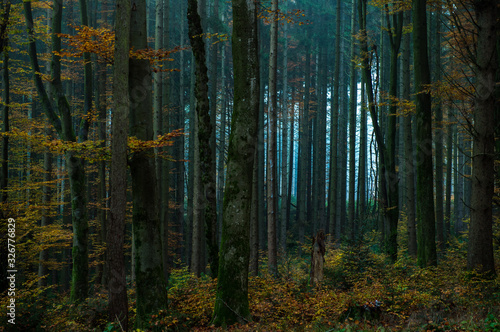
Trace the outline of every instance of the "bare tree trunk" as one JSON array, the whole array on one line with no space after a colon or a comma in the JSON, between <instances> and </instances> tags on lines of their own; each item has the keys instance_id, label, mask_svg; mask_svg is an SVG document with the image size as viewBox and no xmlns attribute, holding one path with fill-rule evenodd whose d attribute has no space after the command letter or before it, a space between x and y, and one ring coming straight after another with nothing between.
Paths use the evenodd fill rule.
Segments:
<instances>
[{"instance_id":1,"label":"bare tree trunk","mask_svg":"<svg viewBox=\"0 0 500 332\"><path fill-rule=\"evenodd\" d=\"M404 134L405 156L405 172L406 192L405 194L407 218L408 246L408 251L409 255L415 258L417 257L417 240L416 233L415 210L415 176L413 158L413 145L412 138L413 134L412 125L412 114L408 114L403 118ZM410 34L405 34L403 38L403 56L402 60L403 66L403 88L402 95L404 100L410 100ZM406 23L410 23L411 13L408 11L404 13L404 19Z\"/></svg>"},{"instance_id":2,"label":"bare tree trunk","mask_svg":"<svg viewBox=\"0 0 500 332\"><path fill-rule=\"evenodd\" d=\"M337 242L340 238L340 233L338 227L338 220L336 219L337 211L337 198L338 176L337 172L338 166L338 134L339 112L339 97L340 75L340 41L341 1L337 0L336 19L335 55L334 73L333 82L331 116L331 135L330 139L331 143L330 158L330 179L328 200L329 212L329 234L330 232L329 242L333 242L334 238Z\"/></svg>"},{"instance_id":3,"label":"bare tree trunk","mask_svg":"<svg viewBox=\"0 0 500 332\"><path fill-rule=\"evenodd\" d=\"M426 0L413 0L414 52L414 78L417 96L416 101L417 147L417 219L419 220L418 227L418 249L417 253L419 266L437 265L435 234L435 218L433 185L432 136L432 120L431 97L430 93L425 90L427 85L430 84L430 77L428 57L427 35Z\"/></svg>"},{"instance_id":4,"label":"bare tree trunk","mask_svg":"<svg viewBox=\"0 0 500 332\"><path fill-rule=\"evenodd\" d=\"M277 64L278 39L278 0L272 0L272 8L273 18L271 24L271 35L269 69L269 91L268 118L268 145L267 180L267 205L268 265L270 275L277 276L277 248L276 229L278 200L277 182L278 182L277 175L278 162L277 153Z\"/></svg>"},{"instance_id":5,"label":"bare tree trunk","mask_svg":"<svg viewBox=\"0 0 500 332\"><path fill-rule=\"evenodd\" d=\"M148 324L150 315L166 306L166 291L163 264L163 256L166 250L162 249L161 230L158 202L158 182L156 176L154 158L150 157L147 151L133 152L129 162L132 181L133 213L133 231L135 250L135 267L137 308L136 321L136 327L142 328ZM152 74L149 60L131 58L129 62L130 124L130 135L142 140L153 140L153 135ZM146 23L146 0L137 0L132 2L130 37L130 47L140 50L147 48Z\"/></svg>"},{"instance_id":6,"label":"bare tree trunk","mask_svg":"<svg viewBox=\"0 0 500 332\"><path fill-rule=\"evenodd\" d=\"M495 159L495 125L493 120L495 116L495 75L498 68L496 51L498 8L497 0L481 1L477 0L473 2L476 16L476 21L478 33L477 38L477 55L474 70L477 77L474 102L474 121L472 181L471 218L468 249L467 266L469 270L476 269L494 278L495 274L492 234L492 212L495 177L494 163Z\"/></svg>"},{"instance_id":7,"label":"bare tree trunk","mask_svg":"<svg viewBox=\"0 0 500 332\"><path fill-rule=\"evenodd\" d=\"M208 254L212 277L216 277L218 269L218 250L216 232L216 188L214 164L212 161L212 151L210 145L210 139L213 129L210 120L208 90L208 79L205 55L205 44L202 38L196 37L202 34L201 20L197 10L197 0L190 0L188 3L188 12L189 34L195 59L196 69L196 101L197 139L199 151L199 166L195 156L195 167L198 165L200 186L198 190L199 196L193 199L199 200L200 208L199 213L203 215L208 248ZM197 180L195 168L195 184Z\"/></svg>"},{"instance_id":8,"label":"bare tree trunk","mask_svg":"<svg viewBox=\"0 0 500 332\"><path fill-rule=\"evenodd\" d=\"M118 320L125 332L128 328L128 306L125 264L123 250L124 242L127 205L127 146L130 102L128 81L129 75L130 23L131 15L129 0L118 0L116 7L115 31L117 39L114 56L113 103L112 133L111 144L110 205L110 218L106 236L107 248L107 256L109 271L108 290L109 294L108 309L110 321L114 322Z\"/></svg>"},{"instance_id":9,"label":"bare tree trunk","mask_svg":"<svg viewBox=\"0 0 500 332\"><path fill-rule=\"evenodd\" d=\"M351 58L350 68L349 117L349 184L348 219L350 224L349 231L350 229L349 236L352 242L354 240L357 229L355 211L355 186L356 180L355 175L356 153L356 134L357 92L357 84L355 62L353 61L356 54L356 44L355 40L356 30L355 24L356 20L356 0L352 0L352 4L351 9L352 13L351 20L351 31L350 60Z\"/></svg>"}]
</instances>

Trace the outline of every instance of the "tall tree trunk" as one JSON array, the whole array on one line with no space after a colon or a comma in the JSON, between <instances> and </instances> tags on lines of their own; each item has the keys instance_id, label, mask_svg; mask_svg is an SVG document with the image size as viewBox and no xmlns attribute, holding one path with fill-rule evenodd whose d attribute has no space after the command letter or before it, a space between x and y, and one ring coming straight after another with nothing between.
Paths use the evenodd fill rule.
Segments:
<instances>
[{"instance_id":1,"label":"tall tree trunk","mask_svg":"<svg viewBox=\"0 0 500 332\"><path fill-rule=\"evenodd\" d=\"M135 249L136 304L137 308L136 319L136 327L143 328L149 323L149 316L166 306L166 292L162 258L167 249L162 250L158 204L158 188L154 160L147 151L134 152L129 161L132 181L133 219L133 233ZM130 124L130 135L140 140L153 140L153 135L152 76L150 64L147 59L137 59L131 58L129 62ZM132 1L130 36L130 47L139 50L145 49L147 45L146 24L146 4L145 0Z\"/></svg>"},{"instance_id":2,"label":"tall tree trunk","mask_svg":"<svg viewBox=\"0 0 500 332\"><path fill-rule=\"evenodd\" d=\"M381 126L379 124L376 103L374 96L374 90L371 71L372 73L371 61L373 56L377 56L375 49L368 50L366 28L367 0L361 0L358 6L361 37L362 73L366 88L367 97L369 110L375 135L378 151L379 162L378 175L379 188L378 199L380 203L382 225L383 225L388 224L389 212L389 202L387 188L386 163L386 147L383 136ZM383 226L381 228L383 236L385 234L385 230Z\"/></svg>"},{"instance_id":3,"label":"tall tree trunk","mask_svg":"<svg viewBox=\"0 0 500 332\"><path fill-rule=\"evenodd\" d=\"M336 241L340 240L340 229L336 219L337 211L337 198L338 176L337 172L338 162L338 134L339 112L339 97L340 75L340 41L341 1L337 0L336 17L335 57L332 98L331 115L331 135L330 139L331 143L330 158L330 179L328 200L329 210L329 234L330 232L329 242L333 242L334 238Z\"/></svg>"},{"instance_id":4,"label":"tall tree trunk","mask_svg":"<svg viewBox=\"0 0 500 332\"><path fill-rule=\"evenodd\" d=\"M417 196L418 242L418 263L420 266L437 265L435 234L435 218L433 184L432 137L432 120L431 97L430 93L425 89L430 83L430 74L428 57L427 34L426 0L413 0L412 12L413 16L414 58L414 79L416 91L417 155Z\"/></svg>"},{"instance_id":5,"label":"tall tree trunk","mask_svg":"<svg viewBox=\"0 0 500 332\"><path fill-rule=\"evenodd\" d=\"M390 255L392 262L396 262L398 245L397 242L397 233L399 213L399 196L398 191L399 179L396 170L396 145L397 123L397 105L394 101L390 101L388 121L388 130L386 140L386 180L388 196L388 211L386 211L389 229L389 233L386 239L386 252ZM397 99L398 75L398 56L402 38L403 12L401 12L386 15L391 52L390 50L390 67L389 98L393 99ZM386 10L389 11L389 5L386 5ZM391 4L390 10L395 10Z\"/></svg>"},{"instance_id":6,"label":"tall tree trunk","mask_svg":"<svg viewBox=\"0 0 500 332\"><path fill-rule=\"evenodd\" d=\"M319 51L317 65L317 83L316 87L317 103L317 109L314 121L314 141L315 143L313 159L314 164L313 169L314 174L313 181L313 190L314 196L312 201L313 207L313 215L314 225L313 234L316 234L319 230L325 231L325 217L326 183L326 112L327 96L326 92L327 88L327 54L325 45L319 40Z\"/></svg>"},{"instance_id":7,"label":"tall tree trunk","mask_svg":"<svg viewBox=\"0 0 500 332\"><path fill-rule=\"evenodd\" d=\"M443 251L445 247L444 226L444 192L443 183L444 179L443 170L444 165L443 158L443 107L440 99L438 98L436 105L435 112L435 160L436 176L435 180L436 194L436 211L436 222L437 244L440 251ZM436 76L435 78L437 82L441 81L441 10L441 6L440 4L438 10L435 16L436 25L435 30L435 43L433 53L435 57Z\"/></svg>"},{"instance_id":8,"label":"tall tree trunk","mask_svg":"<svg viewBox=\"0 0 500 332\"><path fill-rule=\"evenodd\" d=\"M110 217L106 235L108 268L109 268L108 290L109 296L108 306L109 320L113 322L117 320L126 332L128 328L128 305L125 262L123 251L125 231L127 204L127 146L130 102L129 95L129 64L131 7L129 0L119 0L116 5L116 13L115 26L116 40L114 58L112 135L111 140L110 205Z\"/></svg>"},{"instance_id":9,"label":"tall tree trunk","mask_svg":"<svg viewBox=\"0 0 500 332\"><path fill-rule=\"evenodd\" d=\"M291 167L288 171L288 141L289 143L288 134L289 101L288 88L288 24L285 24L283 28L283 37L284 41L283 50L283 96L281 104L282 132L282 150L281 157L282 161L281 168L281 203L279 239L281 249L286 253L287 227L287 223L289 218L288 211L288 186L292 185L288 181L288 176L293 170ZM293 146L293 140L290 138L290 146Z\"/></svg>"},{"instance_id":10,"label":"tall tree trunk","mask_svg":"<svg viewBox=\"0 0 500 332\"><path fill-rule=\"evenodd\" d=\"M269 88L268 121L268 149L267 154L268 158L267 167L267 221L268 251L268 267L271 275L277 276L277 248L276 229L278 201L277 197L278 193L277 188L277 172L278 165L277 150L277 63L278 41L278 0L272 0L272 12L273 18L271 22L270 43L269 70Z\"/></svg>"},{"instance_id":11,"label":"tall tree trunk","mask_svg":"<svg viewBox=\"0 0 500 332\"><path fill-rule=\"evenodd\" d=\"M415 258L417 257L417 241L415 215L415 180L413 148L413 143L412 139L413 135L412 124L412 114L408 114L403 118L405 155L405 160L406 204L407 221L408 243L408 251L409 255ZM403 38L403 55L402 59L403 69L403 90L402 92L403 100L410 100L410 34L405 34ZM411 17L411 13L408 11L404 13L405 23L410 23Z\"/></svg>"},{"instance_id":12,"label":"tall tree trunk","mask_svg":"<svg viewBox=\"0 0 500 332\"><path fill-rule=\"evenodd\" d=\"M217 290L213 321L217 325L229 325L236 322L245 323L250 317L248 297L248 281L249 241L248 237L255 149L256 148L259 110L259 75L257 25L257 13L254 2L249 0L233 0L233 60L235 84L234 91L234 108L232 120L227 167L227 178L224 196L224 208L220 260Z\"/></svg>"},{"instance_id":13,"label":"tall tree trunk","mask_svg":"<svg viewBox=\"0 0 500 332\"><path fill-rule=\"evenodd\" d=\"M483 1L477 0L473 2L478 33L477 38L477 52L474 70L477 77L475 89L474 104L474 120L472 182L471 215L468 250L467 265L468 270L476 269L491 276L495 275L492 234L492 212L495 177L494 163L495 159L495 125L493 120L495 116L495 75L498 68L496 51L498 8L498 2L493 0Z\"/></svg>"},{"instance_id":14,"label":"tall tree trunk","mask_svg":"<svg viewBox=\"0 0 500 332\"><path fill-rule=\"evenodd\" d=\"M201 25L201 20L197 10L197 1L190 0L188 3L188 12L189 34L195 60L196 67L195 71L196 79L196 106L197 130L197 136L199 151L199 165L200 187L198 190L200 196L193 199L200 200L205 228L208 250L208 258L211 269L211 274L215 279L218 269L218 250L216 220L216 182L215 178L214 165L212 161L212 153L210 145L210 138L213 130L210 119L208 92L208 79L205 54L205 44L203 39L199 37L203 32ZM195 159L195 168L198 163Z\"/></svg>"},{"instance_id":15,"label":"tall tree trunk","mask_svg":"<svg viewBox=\"0 0 500 332\"><path fill-rule=\"evenodd\" d=\"M356 130L357 94L356 63L353 61L356 54L356 44L355 40L356 30L355 24L356 18L356 0L352 0L352 4L351 9L352 13L351 20L351 33L350 68L349 117L349 191L348 214L348 218L350 225L349 229L350 231L349 236L352 242L353 241L357 232L356 218L355 213L355 186L356 180L355 175L356 153Z\"/></svg>"},{"instance_id":16,"label":"tall tree trunk","mask_svg":"<svg viewBox=\"0 0 500 332\"><path fill-rule=\"evenodd\" d=\"M305 236L305 231L306 227L309 223L308 214L310 199L310 190L309 192L310 184L311 153L310 134L310 124L309 101L310 95L309 91L310 87L310 61L311 55L310 48L310 42L306 41L305 58L305 84L304 99L299 131L299 173L297 195L298 210L297 218L299 229L299 242L304 244Z\"/></svg>"}]
</instances>

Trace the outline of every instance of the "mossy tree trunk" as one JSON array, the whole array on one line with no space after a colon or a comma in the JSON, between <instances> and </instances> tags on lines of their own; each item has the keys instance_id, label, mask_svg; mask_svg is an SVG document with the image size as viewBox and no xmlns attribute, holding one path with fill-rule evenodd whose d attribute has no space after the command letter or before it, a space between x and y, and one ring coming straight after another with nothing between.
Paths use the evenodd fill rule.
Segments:
<instances>
[{"instance_id":1,"label":"mossy tree trunk","mask_svg":"<svg viewBox=\"0 0 500 332\"><path fill-rule=\"evenodd\" d=\"M216 300L214 311L214 324L219 325L229 325L236 322L245 323L250 317L248 295L249 237L249 228L255 151L257 140L257 127L259 111L259 93L260 85L258 57L257 20L256 3L250 0L232 0L233 14L233 34L232 38L234 75L234 106L229 143L226 186L224 196L223 219L220 259Z\"/></svg>"},{"instance_id":2,"label":"mossy tree trunk","mask_svg":"<svg viewBox=\"0 0 500 332\"><path fill-rule=\"evenodd\" d=\"M210 108L208 94L208 78L205 51L205 44L204 40L201 36L203 32L200 16L197 9L198 5L197 0L190 0L188 3L188 17L189 35L195 60L195 72L196 80L195 84L197 131L196 136L199 150L195 157L194 167L199 167L198 172L194 171L199 177L199 188L195 192L194 200L198 200L200 207L199 214L193 215L205 221L205 231L208 249L208 259L212 277L216 277L218 269L218 256L216 200L216 190L215 165L212 161L212 149L210 144L213 128L210 116ZM195 160L197 156L200 160ZM195 178L195 187L197 182Z\"/></svg>"},{"instance_id":3,"label":"mossy tree trunk","mask_svg":"<svg viewBox=\"0 0 500 332\"><path fill-rule=\"evenodd\" d=\"M133 233L135 249L135 266L137 310L136 317L136 327L143 328L149 324L150 315L166 307L166 291L162 257L167 248L162 248L158 205L159 201L154 155L148 151L134 152L129 159L132 181L133 219ZM130 135L141 140L153 140L152 74L149 59L130 59L129 63L130 127ZM130 47L139 50L147 48L146 16L146 0L138 0L131 3Z\"/></svg>"},{"instance_id":4,"label":"mossy tree trunk","mask_svg":"<svg viewBox=\"0 0 500 332\"><path fill-rule=\"evenodd\" d=\"M428 57L426 0L413 0L412 12L413 16L414 66L414 78L416 93L416 112L415 116L417 128L417 215L418 222L417 229L418 246L417 255L418 264L422 266L437 265L435 234L436 234L435 225L434 195L433 190L434 185L433 180L432 131L432 120L431 97L430 92L426 90L430 82L430 73Z\"/></svg>"}]
</instances>

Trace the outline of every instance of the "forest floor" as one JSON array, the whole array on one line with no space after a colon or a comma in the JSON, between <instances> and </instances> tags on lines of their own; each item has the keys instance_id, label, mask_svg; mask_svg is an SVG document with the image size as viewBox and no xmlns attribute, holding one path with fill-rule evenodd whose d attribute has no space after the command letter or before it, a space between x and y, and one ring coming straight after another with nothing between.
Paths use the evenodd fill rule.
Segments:
<instances>
[{"instance_id":1,"label":"forest floor","mask_svg":"<svg viewBox=\"0 0 500 332\"><path fill-rule=\"evenodd\" d=\"M380 253L376 240L378 235L374 233L367 236L363 242L355 246L327 247L325 258L324 279L320 285L312 286L309 279L310 257L306 244L302 248L303 255L280 255L279 278L272 278L266 271L266 259L262 258L261 275L249 279L249 297L252 319L246 324L232 326L224 329L210 325L215 299L216 281L207 276L196 278L183 265L171 271L168 294L169 308L151 317L151 331L390 331L500 331L500 248L496 242L497 278L489 280L466 270L466 236L452 240L445 252L440 254L438 267L418 268L415 260L406 254L403 239L398 261L392 265L386 256ZM25 331L121 331L117 327L107 323L107 297L104 291L98 292L86 302L77 306L69 304L67 298L56 297L42 301L34 284L32 291L26 290L26 299L18 301L19 329L24 323L22 317L29 317L30 323L26 322ZM134 293L129 290L130 316L132 325L135 313ZM29 305L28 298L37 299Z\"/></svg>"}]
</instances>

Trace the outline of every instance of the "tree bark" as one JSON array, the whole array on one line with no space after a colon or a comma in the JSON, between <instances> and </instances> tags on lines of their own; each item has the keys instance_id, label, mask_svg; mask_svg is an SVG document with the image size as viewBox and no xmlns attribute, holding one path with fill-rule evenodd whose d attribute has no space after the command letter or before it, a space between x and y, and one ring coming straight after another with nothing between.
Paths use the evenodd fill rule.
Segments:
<instances>
[{"instance_id":1,"label":"tree bark","mask_svg":"<svg viewBox=\"0 0 500 332\"><path fill-rule=\"evenodd\" d=\"M330 161L330 179L328 200L329 212L329 234L330 232L329 242L338 241L340 240L340 229L336 218L337 212L337 198L338 176L337 172L338 166L338 134L339 112L339 97L340 75L340 41L341 1L337 0L336 17L335 57L332 95L331 118L331 134L330 138L331 142Z\"/></svg>"},{"instance_id":2,"label":"tree bark","mask_svg":"<svg viewBox=\"0 0 500 332\"><path fill-rule=\"evenodd\" d=\"M197 135L199 154L198 152L199 164L195 156L195 167L199 165L200 187L197 192L200 196L193 198L196 200L200 200L201 210L205 224L205 231L208 248L208 259L210 266L212 277L216 278L218 269L218 247L216 222L217 218L216 213L216 185L214 164L212 161L212 153L210 142L213 129L210 119L208 91L208 78L205 54L205 44L203 39L199 37L203 33L200 16L197 10L197 0L190 0L188 3L188 12L189 34L195 60L196 67L195 71L196 81L195 85L196 101Z\"/></svg>"},{"instance_id":3,"label":"tree bark","mask_svg":"<svg viewBox=\"0 0 500 332\"><path fill-rule=\"evenodd\" d=\"M390 47L390 57L389 100L388 130L386 140L386 180L388 196L387 218L389 229L389 233L386 239L386 252L390 255L392 262L396 262L398 248L397 237L397 233L399 213L399 196L398 192L399 178L396 169L397 160L396 147L397 119L397 105L394 100L397 98L398 76L398 55L401 43L403 22L403 12L390 14L386 14ZM389 11L389 4L385 9ZM390 10L395 10L392 5Z\"/></svg>"},{"instance_id":4,"label":"tree bark","mask_svg":"<svg viewBox=\"0 0 500 332\"><path fill-rule=\"evenodd\" d=\"M278 201L277 197L278 193L277 188L277 172L278 165L277 150L277 63L278 41L278 0L272 0L272 5L271 9L273 17L271 22L270 41L269 72L269 93L268 116L268 146L267 154L268 158L267 167L267 226L268 248L268 267L270 275L277 276L277 237L276 230Z\"/></svg>"},{"instance_id":5,"label":"tree bark","mask_svg":"<svg viewBox=\"0 0 500 332\"><path fill-rule=\"evenodd\" d=\"M349 106L349 184L348 219L350 224L349 231L350 229L349 236L351 241L354 241L357 230L355 211L355 186L356 180L355 176L356 154L356 129L357 97L357 86L356 71L354 59L356 52L356 44L355 40L356 30L355 24L356 18L356 0L352 0L352 4L351 8L352 12L351 21L351 34L350 57L351 61L350 63Z\"/></svg>"},{"instance_id":6,"label":"tree bark","mask_svg":"<svg viewBox=\"0 0 500 332\"><path fill-rule=\"evenodd\" d=\"M166 291L163 267L163 256L166 251L162 246L158 205L158 190L154 159L147 150L133 153L129 160L132 182L133 218L133 231L135 250L136 304L137 308L136 319L136 328L144 328L149 322L149 316L166 306ZM144 141L153 139L152 75L149 60L131 58L129 62L129 78L130 112L129 116L130 130L130 135ZM145 0L132 1L130 36L130 47L139 50L145 49L147 45L146 24L146 4Z\"/></svg>"},{"instance_id":7,"label":"tree bark","mask_svg":"<svg viewBox=\"0 0 500 332\"><path fill-rule=\"evenodd\" d=\"M406 201L407 224L408 240L408 251L409 255L415 258L417 257L417 241L415 215L415 179L414 162L413 143L412 139L413 135L412 124L412 114L406 114L403 120L405 154L405 171L406 193L405 201ZM403 100L410 100L410 51L410 34L405 34L403 38L403 56L402 60L403 66L403 90L402 92ZM405 23L410 23L411 17L411 13L408 11L404 13Z\"/></svg>"},{"instance_id":8,"label":"tree bark","mask_svg":"<svg viewBox=\"0 0 500 332\"><path fill-rule=\"evenodd\" d=\"M213 322L217 325L228 325L238 322L242 323L247 322L250 317L248 297L249 229L254 160L257 137L259 106L259 77L257 23L257 13L254 2L249 0L233 0L232 4L234 21L232 41L233 45L234 87L234 106L229 144L226 186L224 196L224 207L220 259L217 290Z\"/></svg>"},{"instance_id":9,"label":"tree bark","mask_svg":"<svg viewBox=\"0 0 500 332\"><path fill-rule=\"evenodd\" d=\"M127 205L127 146L130 102L129 97L129 57L130 43L129 39L131 14L129 0L119 0L116 5L116 12L115 27L116 39L114 57L112 133L111 140L110 203L110 219L106 229L107 255L109 274L107 287L109 295L108 305L109 321L115 322L117 320L126 332L128 328L128 305L125 262L123 252Z\"/></svg>"},{"instance_id":10,"label":"tree bark","mask_svg":"<svg viewBox=\"0 0 500 332\"><path fill-rule=\"evenodd\" d=\"M439 97L436 104L435 113L435 175L436 199L435 203L436 223L436 239L439 250L443 251L445 247L444 226L444 192L443 183L444 179L443 170L444 165L443 156L443 107ZM441 6L440 4L438 10L435 16L436 25L435 32L435 43L433 53L435 57L436 76L435 77L436 81L441 81L441 18Z\"/></svg>"},{"instance_id":11,"label":"tree bark","mask_svg":"<svg viewBox=\"0 0 500 332\"><path fill-rule=\"evenodd\" d=\"M477 52L474 70L477 78L475 86L474 107L474 117L472 173L471 223L470 224L467 263L468 270L477 270L494 278L495 273L492 233L492 214L495 174L494 166L495 158L495 124L493 120L495 116L495 75L498 68L496 51L498 8L497 1L489 0L477 0L473 2L475 10L477 29Z\"/></svg>"},{"instance_id":12,"label":"tree bark","mask_svg":"<svg viewBox=\"0 0 500 332\"><path fill-rule=\"evenodd\" d=\"M435 234L435 222L433 182L432 137L432 120L431 97L430 93L426 89L430 82L430 74L428 57L427 34L426 0L413 0L413 8L414 66L414 79L416 91L417 155L417 218L419 222L417 227L418 237L418 245L417 258L419 266L437 265Z\"/></svg>"}]
</instances>

